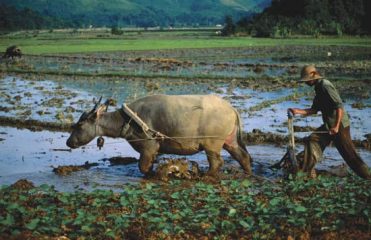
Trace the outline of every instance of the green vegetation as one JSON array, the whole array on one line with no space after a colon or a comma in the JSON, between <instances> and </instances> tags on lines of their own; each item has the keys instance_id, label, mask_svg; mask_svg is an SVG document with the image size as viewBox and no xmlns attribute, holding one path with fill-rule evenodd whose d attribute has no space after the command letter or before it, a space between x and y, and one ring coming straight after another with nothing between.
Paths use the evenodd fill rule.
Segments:
<instances>
[{"instance_id":1,"label":"green vegetation","mask_svg":"<svg viewBox=\"0 0 371 240\"><path fill-rule=\"evenodd\" d=\"M29 8L24 8L19 10L12 6L5 5L0 3L0 31L12 31L22 29L35 29L61 27L67 26L67 24L63 24L62 22L58 20L54 17L47 16L43 16L39 13Z\"/></svg>"},{"instance_id":2,"label":"green vegetation","mask_svg":"<svg viewBox=\"0 0 371 240\"><path fill-rule=\"evenodd\" d=\"M125 32L123 30L117 27L112 27L111 30L111 34L114 35L121 35Z\"/></svg>"},{"instance_id":3,"label":"green vegetation","mask_svg":"<svg viewBox=\"0 0 371 240\"><path fill-rule=\"evenodd\" d=\"M240 30L249 32L252 35L260 37L287 37L299 34L309 35L318 37L320 35L335 35L340 36L344 34L354 35L361 34L371 34L370 22L371 4L369 0L304 0L300 1L294 0L273 0L272 5L259 14L251 21L247 18L243 18L237 24Z\"/></svg>"},{"instance_id":4,"label":"green vegetation","mask_svg":"<svg viewBox=\"0 0 371 240\"><path fill-rule=\"evenodd\" d=\"M11 30L48 28L52 25L59 27L87 27L91 25L95 27L110 26L114 26L123 27L128 26L149 27L160 26L164 27L175 26L215 26L215 24L221 24L225 15L231 15L237 18L259 12L270 3L270 0L226 0L222 1L206 0L201 1L195 0L182 1L168 0L141 0L140 2L133 0L114 0L108 1L86 0L76 0L72 1L58 0L49 1L41 0L26 1L22 0L0 0L1 9L11 9L12 11L4 11L3 17L0 13L0 18L6 19L6 21L1 21L0 30ZM21 14L25 11L32 11L34 16ZM46 18L53 19L52 23L44 21ZM34 17L42 20L35 22ZM29 21L34 24L26 23Z\"/></svg>"},{"instance_id":5,"label":"green vegetation","mask_svg":"<svg viewBox=\"0 0 371 240\"><path fill-rule=\"evenodd\" d=\"M229 36L235 34L236 30L236 26L233 24L233 20L231 16L226 16L225 21L225 25L221 32L221 35L224 36Z\"/></svg>"},{"instance_id":6,"label":"green vegetation","mask_svg":"<svg viewBox=\"0 0 371 240\"><path fill-rule=\"evenodd\" d=\"M173 33L169 38L166 32L154 33L147 32L136 36L124 34L124 37L116 38L100 38L87 37L83 34L73 37L64 36L54 39L55 33L39 33L40 37L27 38L26 36L19 36L15 37L7 36L0 38L0 51L5 51L5 49L11 45L18 45L24 54L46 54L69 53L81 53L98 52L117 51L140 50L182 49L191 48L209 48L270 46L299 45L327 45L360 46L367 47L371 47L371 38L344 37L340 38L307 38L285 39L265 39L245 37L233 37L229 38L217 37L205 37L200 33L196 33L201 37L190 36L192 37L184 37L188 32Z\"/></svg>"},{"instance_id":7,"label":"green vegetation","mask_svg":"<svg viewBox=\"0 0 371 240\"><path fill-rule=\"evenodd\" d=\"M323 177L316 179L307 179L299 177L295 180L287 180L274 185L267 182L253 182L249 180L223 180L217 184L210 184L202 182L174 181L167 183L146 183L138 185L125 185L120 193L107 190L96 190L90 193L79 191L71 193L54 191L53 187L45 185L35 188L22 184L1 187L0 194L0 235L5 237L16 236L39 238L43 237L64 236L74 239L78 237L109 239L129 238L135 236L141 239L156 239L168 237L179 239L198 239L203 236L219 239L234 239L242 237L246 239L274 239L278 237L303 237L312 238L328 236L346 238L353 237L365 240L370 232L371 220L371 192L368 182L352 176L344 179Z\"/></svg>"}]
</instances>

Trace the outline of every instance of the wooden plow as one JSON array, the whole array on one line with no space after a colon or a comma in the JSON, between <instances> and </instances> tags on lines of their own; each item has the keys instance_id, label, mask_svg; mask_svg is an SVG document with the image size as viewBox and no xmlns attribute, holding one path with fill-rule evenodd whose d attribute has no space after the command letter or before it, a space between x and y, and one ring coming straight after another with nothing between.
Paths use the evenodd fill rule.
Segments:
<instances>
[{"instance_id":1,"label":"wooden plow","mask_svg":"<svg viewBox=\"0 0 371 240\"><path fill-rule=\"evenodd\" d=\"M293 114L289 109L287 113L288 117L288 134L289 132L287 151L281 160L270 167L270 168L277 169L282 169L282 168L288 171L288 173L295 174L297 173L299 168L298 163L296 158L295 147L295 138L293 122L294 116Z\"/></svg>"}]
</instances>

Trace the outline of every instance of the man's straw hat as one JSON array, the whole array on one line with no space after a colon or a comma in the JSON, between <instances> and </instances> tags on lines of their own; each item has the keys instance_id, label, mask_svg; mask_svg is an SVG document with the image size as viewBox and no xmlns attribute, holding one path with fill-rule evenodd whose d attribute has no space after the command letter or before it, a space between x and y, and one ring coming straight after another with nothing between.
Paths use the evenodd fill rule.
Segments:
<instances>
[{"instance_id":1,"label":"man's straw hat","mask_svg":"<svg viewBox=\"0 0 371 240\"><path fill-rule=\"evenodd\" d=\"M316 69L314 65L307 65L302 68L301 75L301 80L300 78L299 82L305 82L318 79L322 79L323 78Z\"/></svg>"}]
</instances>

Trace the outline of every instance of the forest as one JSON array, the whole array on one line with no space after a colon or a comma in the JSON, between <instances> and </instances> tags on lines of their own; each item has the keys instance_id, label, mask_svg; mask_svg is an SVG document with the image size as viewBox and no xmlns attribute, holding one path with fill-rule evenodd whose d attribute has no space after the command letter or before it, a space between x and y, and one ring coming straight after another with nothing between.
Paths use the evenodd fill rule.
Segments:
<instances>
[{"instance_id":1,"label":"forest","mask_svg":"<svg viewBox=\"0 0 371 240\"><path fill-rule=\"evenodd\" d=\"M68 1L56 0L52 1L48 0L23 1L19 0L0 0L0 30L5 31L45 29L52 28L76 28L101 27L116 27L120 28L129 27L187 27L214 26L217 24L222 24L225 16L230 15L236 19L247 16L251 16L256 13L260 12L270 4L271 0L257 0L259 1L247 0L220 1L208 0L199 1L193 0L188 1L168 0L143 0L138 3L137 1L129 0L97 1L93 0L80 0Z\"/></svg>"},{"instance_id":2,"label":"forest","mask_svg":"<svg viewBox=\"0 0 371 240\"><path fill-rule=\"evenodd\" d=\"M12 31L24 29L36 29L62 27L67 27L71 25L67 23L52 17L42 16L37 12L28 8L26 8L19 10L12 6L8 6L3 3L0 7L0 31Z\"/></svg>"},{"instance_id":3,"label":"forest","mask_svg":"<svg viewBox=\"0 0 371 240\"><path fill-rule=\"evenodd\" d=\"M308 35L312 36L327 35L333 35L342 36L343 34L350 35L365 35L371 33L371 21L370 17L371 9L371 2L367 0L304 0L300 1L292 0L273 0L271 6L267 8L261 13L256 15L252 18L246 17L238 20L234 28L229 26L230 31L224 35L229 35L238 32L244 32L257 37L289 37L293 35ZM230 19L225 23L233 24Z\"/></svg>"}]
</instances>

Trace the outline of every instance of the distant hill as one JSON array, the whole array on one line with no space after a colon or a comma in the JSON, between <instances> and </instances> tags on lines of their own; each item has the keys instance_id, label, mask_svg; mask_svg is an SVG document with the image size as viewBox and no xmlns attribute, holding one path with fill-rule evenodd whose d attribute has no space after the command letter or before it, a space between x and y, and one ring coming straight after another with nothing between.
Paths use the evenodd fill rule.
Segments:
<instances>
[{"instance_id":1,"label":"distant hill","mask_svg":"<svg viewBox=\"0 0 371 240\"><path fill-rule=\"evenodd\" d=\"M263 12L256 15L252 21L240 20L238 24L241 29L245 29L255 36L268 37L285 37L294 34L301 34L318 36L322 34L329 35L341 35L346 34L350 35L371 34L371 1L369 0L279 0L272 0L271 6L267 7Z\"/></svg>"},{"instance_id":2,"label":"distant hill","mask_svg":"<svg viewBox=\"0 0 371 240\"><path fill-rule=\"evenodd\" d=\"M37 12L30 9L29 8L17 9L14 7L0 4L0 32L4 32L23 29L37 29L46 28L63 27L67 27L70 25L54 17L47 16L43 16Z\"/></svg>"},{"instance_id":3,"label":"distant hill","mask_svg":"<svg viewBox=\"0 0 371 240\"><path fill-rule=\"evenodd\" d=\"M0 8L9 8L14 7L18 13L26 10L30 12L41 21L41 25L48 23L47 25L65 25L78 27L89 26L117 26L121 27L130 26L146 27L159 26L211 26L217 24L223 24L225 15L230 15L235 19L261 12L264 8L270 5L271 0L168 0L67 0L34 0L30 1L18 0L0 0ZM5 17L0 15L0 23L9 24L4 18L12 17L13 21L16 16L10 16L7 13Z\"/></svg>"}]
</instances>

